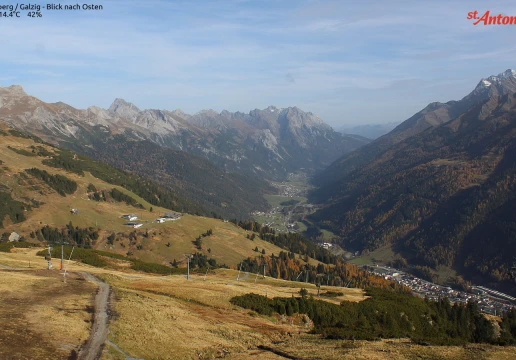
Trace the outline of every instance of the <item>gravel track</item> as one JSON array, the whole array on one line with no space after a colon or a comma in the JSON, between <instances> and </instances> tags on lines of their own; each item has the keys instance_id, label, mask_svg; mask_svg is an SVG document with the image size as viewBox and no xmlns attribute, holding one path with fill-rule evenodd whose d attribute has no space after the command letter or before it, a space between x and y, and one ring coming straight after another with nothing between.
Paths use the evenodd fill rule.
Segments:
<instances>
[{"instance_id":1,"label":"gravel track","mask_svg":"<svg viewBox=\"0 0 516 360\"><path fill-rule=\"evenodd\" d=\"M110 290L110 286L96 278L96 277L88 273L83 272L82 274L85 279L98 285L99 288L95 298L95 310L94 319L89 338L85 344L80 350L78 358L80 360L96 360L100 358L103 347L107 339L108 331L108 302Z\"/></svg>"}]
</instances>

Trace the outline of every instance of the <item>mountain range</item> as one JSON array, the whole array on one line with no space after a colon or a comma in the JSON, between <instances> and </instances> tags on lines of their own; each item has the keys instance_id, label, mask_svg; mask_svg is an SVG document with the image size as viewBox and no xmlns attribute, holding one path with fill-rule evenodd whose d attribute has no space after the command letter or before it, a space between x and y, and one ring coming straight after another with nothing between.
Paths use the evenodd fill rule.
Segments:
<instances>
[{"instance_id":1,"label":"mountain range","mask_svg":"<svg viewBox=\"0 0 516 360\"><path fill-rule=\"evenodd\" d=\"M461 100L444 103L432 103L382 137L335 162L312 181L319 187L309 195L312 201L322 204L323 208L310 218L315 222L339 234L345 247L358 250L373 250L389 244L414 264L423 264L435 269L444 266L452 267L462 274L481 277L488 281L508 280L510 267L516 252L516 97L516 71L508 70L503 73L481 80L473 91Z\"/></svg>"},{"instance_id":2,"label":"mountain range","mask_svg":"<svg viewBox=\"0 0 516 360\"><path fill-rule=\"evenodd\" d=\"M515 210L516 186L516 71L508 70L498 75L482 79L471 93L458 101L432 103L373 142L358 135L344 135L335 131L319 118L296 107L257 109L248 113L206 110L191 115L179 110L143 110L121 99L116 99L107 110L96 107L79 110L63 103L46 103L27 95L21 87L0 88L0 119L14 128L40 137L45 140L155 181L176 196L184 196L203 212L237 218L247 218L250 211L269 207L262 195L273 192L270 180L282 180L292 171L318 172L311 180L315 188L308 197L320 209L306 219L314 225L330 230L339 237L341 246L350 250L373 250L388 245L411 263L437 269L442 266L454 268L458 274L496 282L508 281L509 271L515 251L516 225Z\"/></svg>"},{"instance_id":3,"label":"mountain range","mask_svg":"<svg viewBox=\"0 0 516 360\"><path fill-rule=\"evenodd\" d=\"M225 110L219 113L213 110L204 110L193 115L186 114L180 110L171 111L148 110L140 111L136 106L117 98L108 110L111 114L122 117L149 131L151 140L161 145L188 152L206 158L219 167L275 180L284 179L288 173L304 168L319 170L328 165L340 155L353 150L367 143L367 139L352 135L343 135L335 131L314 114L305 112L296 107L291 107L282 109L271 106L262 110L254 109L247 114L239 112L233 113Z\"/></svg>"},{"instance_id":4,"label":"mountain range","mask_svg":"<svg viewBox=\"0 0 516 360\"><path fill-rule=\"evenodd\" d=\"M220 168L276 180L285 178L288 173L303 168L320 170L343 154L358 148L370 141L359 136L340 134L312 113L303 111L296 107L278 108L272 106L262 110L255 109L247 113L223 111L219 113L208 109L190 116L180 110L140 110L136 106L121 99L115 99L108 110L93 106L81 111L63 103L48 104L26 94L21 86L11 86L7 88L0 88L0 117L12 127L37 135L50 142L68 146L74 143L91 146L91 136L121 134L135 140L148 140L159 145L190 153L207 159Z\"/></svg>"},{"instance_id":5,"label":"mountain range","mask_svg":"<svg viewBox=\"0 0 516 360\"><path fill-rule=\"evenodd\" d=\"M436 127L449 121L457 117L474 105L491 97L516 92L516 81L515 77L516 71L509 69L504 72L496 76L491 76L481 80L472 92L459 101L449 101L445 103L437 102L433 102L417 113L397 126L392 131L373 142L362 147L348 156L344 156L333 163L324 171L319 173L314 182L317 186L327 185L340 177L350 173L355 170L360 168L372 161L391 146L396 144L412 136L420 133L427 129Z\"/></svg>"},{"instance_id":6,"label":"mountain range","mask_svg":"<svg viewBox=\"0 0 516 360\"><path fill-rule=\"evenodd\" d=\"M193 115L186 114L180 110L140 110L137 106L117 98L107 110L93 106L85 110L76 109L64 103L47 103L26 94L22 87L14 85L6 88L0 88L0 119L13 128L39 137L51 143L106 162L119 168L155 179L159 184L193 199L209 212L228 217L245 218L250 211L268 208L262 194L272 190L266 180L284 180L289 173L303 169L308 172L320 170L346 152L351 151L370 141L359 136L343 135L335 131L314 114L304 112L296 107L281 109L271 106L263 110L254 110L248 113L221 111L205 110Z\"/></svg>"}]
</instances>

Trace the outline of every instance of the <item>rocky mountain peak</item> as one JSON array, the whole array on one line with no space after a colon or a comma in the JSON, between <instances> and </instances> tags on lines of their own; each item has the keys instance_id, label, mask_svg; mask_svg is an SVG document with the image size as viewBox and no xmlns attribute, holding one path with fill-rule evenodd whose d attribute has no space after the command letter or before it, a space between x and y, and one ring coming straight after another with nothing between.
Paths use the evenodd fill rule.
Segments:
<instances>
[{"instance_id":1,"label":"rocky mountain peak","mask_svg":"<svg viewBox=\"0 0 516 360\"><path fill-rule=\"evenodd\" d=\"M516 88L516 70L509 69L497 75L492 75L486 78L482 78L476 87L473 93L479 93L485 91L486 89L494 91L493 86L497 88L496 91L502 94L515 92Z\"/></svg>"},{"instance_id":2,"label":"rocky mountain peak","mask_svg":"<svg viewBox=\"0 0 516 360\"><path fill-rule=\"evenodd\" d=\"M191 117L192 116L186 113L180 109L175 109L177 110L171 111L172 115L179 117L186 120L187 119Z\"/></svg>"},{"instance_id":3,"label":"rocky mountain peak","mask_svg":"<svg viewBox=\"0 0 516 360\"><path fill-rule=\"evenodd\" d=\"M114 113L133 121L137 118L138 114L141 111L135 105L124 100L119 98L116 98L111 105L108 110L109 112Z\"/></svg>"},{"instance_id":4,"label":"rocky mountain peak","mask_svg":"<svg viewBox=\"0 0 516 360\"><path fill-rule=\"evenodd\" d=\"M22 86L18 85L11 85L8 89L13 92L18 93L22 95L27 95Z\"/></svg>"},{"instance_id":5,"label":"rocky mountain peak","mask_svg":"<svg viewBox=\"0 0 516 360\"><path fill-rule=\"evenodd\" d=\"M506 71L498 75L498 77L503 78L516 77L516 70L508 69Z\"/></svg>"},{"instance_id":6,"label":"rocky mountain peak","mask_svg":"<svg viewBox=\"0 0 516 360\"><path fill-rule=\"evenodd\" d=\"M290 120L291 124L296 124L301 126L304 125L311 127L316 127L329 128L329 126L321 119L310 112L305 112L296 106L292 107L289 107L286 112L286 117Z\"/></svg>"},{"instance_id":7,"label":"rocky mountain peak","mask_svg":"<svg viewBox=\"0 0 516 360\"><path fill-rule=\"evenodd\" d=\"M218 116L220 114L215 111L216 110L210 109L206 109L208 110L202 110L195 114L196 115L214 116Z\"/></svg>"},{"instance_id":8,"label":"rocky mountain peak","mask_svg":"<svg viewBox=\"0 0 516 360\"><path fill-rule=\"evenodd\" d=\"M3 92L6 92L12 95L24 96L28 96L27 95L22 86L18 85L11 85L11 86L4 88L0 87L0 90L3 90Z\"/></svg>"}]
</instances>

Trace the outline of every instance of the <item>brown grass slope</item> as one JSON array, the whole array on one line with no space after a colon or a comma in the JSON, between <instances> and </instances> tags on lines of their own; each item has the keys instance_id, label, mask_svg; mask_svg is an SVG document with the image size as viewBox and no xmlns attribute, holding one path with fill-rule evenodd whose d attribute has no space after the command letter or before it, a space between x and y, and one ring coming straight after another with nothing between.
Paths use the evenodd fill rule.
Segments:
<instances>
[{"instance_id":1,"label":"brown grass slope","mask_svg":"<svg viewBox=\"0 0 516 360\"><path fill-rule=\"evenodd\" d=\"M194 275L189 282L184 276L157 276L98 268L74 262L69 265L70 275L66 284L62 282L58 270L45 271L46 262L36 255L37 250L19 249L12 253L0 253L0 263L26 269L30 260L32 270L14 272L0 269L0 275L8 280L2 288L1 296L9 303L7 311L0 311L0 316L7 320L19 316L32 319L29 328L23 321L14 321L9 324L11 333L7 338L15 341L10 348L5 342L0 343L0 353L9 358L66 358L67 352L78 347L87 336L89 328L87 306L92 305L94 286L74 276L76 272L90 272L112 286L110 332L101 360L116 360L128 357L151 359L281 359L286 357L296 359L513 359L516 353L516 348L485 345L451 346L427 346L415 345L408 340L354 341L326 340L307 333L311 328L310 322L305 323L300 316L261 316L230 304L229 299L234 296L253 292L261 295L287 297L297 294L301 287L306 287L311 294L316 295L316 286L267 278L250 278L236 282L236 270L218 270L207 275ZM336 302L343 300L358 301L364 299L361 289L341 289L345 294L338 299L326 300ZM32 342L21 348L21 335L31 330ZM25 308L13 306L22 297ZM82 290L90 292L89 296L80 298ZM66 298L60 296L63 289L68 292ZM62 345L63 351L56 350L56 344ZM39 305L25 305L32 301ZM46 335L42 329L50 329ZM66 325L68 332L61 329ZM323 286L323 292L330 288Z\"/></svg>"},{"instance_id":2,"label":"brown grass slope","mask_svg":"<svg viewBox=\"0 0 516 360\"><path fill-rule=\"evenodd\" d=\"M133 252L134 257L147 261L167 264L174 259L180 260L184 258L184 253L197 251L192 241L207 230L212 229L213 235L204 239L202 252L216 259L219 264L235 265L243 259L257 254L254 250L257 245L260 250L265 249L267 255L280 253L283 249L258 239L251 241L246 238L247 233L233 224L210 218L186 215L177 221L171 221L160 224L152 222L159 216L171 210L153 206L133 193L119 186L114 186L94 177L89 172L82 176L41 164L45 157L21 155L7 147L29 151L31 146L41 146L51 152L58 151L53 147L36 143L30 139L0 135L0 184L5 185L3 191L10 193L13 199L28 204L34 200L43 204L24 213L26 220L16 224L7 216L2 222L3 228L1 232L15 231L29 240L30 232L35 231L47 224L52 227L63 227L71 221L74 225L82 228L89 227L100 229L100 237L96 245L98 249L115 252L124 255L129 251ZM40 180L28 175L22 176L25 170L34 167L44 170L53 175L60 174L78 183L78 189L74 194L63 197ZM87 188L90 183L98 189L117 189L132 197L144 206L144 210L127 205L123 202L98 202L88 199ZM132 229L127 227L124 220L118 217L130 213L135 213L144 226L138 230L138 245L142 245L142 250L136 250L136 245L131 246L127 238ZM106 238L112 233L116 233L118 238L123 239L111 245L106 244ZM70 210L74 208L79 210L79 215L72 215ZM147 232L149 237L141 236ZM165 246L170 242L170 247ZM153 212L149 211L152 206Z\"/></svg>"}]
</instances>

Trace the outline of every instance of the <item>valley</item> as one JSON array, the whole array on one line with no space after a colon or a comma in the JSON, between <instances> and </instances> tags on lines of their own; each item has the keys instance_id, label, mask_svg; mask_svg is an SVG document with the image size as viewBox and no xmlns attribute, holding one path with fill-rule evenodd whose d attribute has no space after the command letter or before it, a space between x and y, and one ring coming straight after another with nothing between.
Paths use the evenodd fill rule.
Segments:
<instances>
[{"instance_id":1,"label":"valley","mask_svg":"<svg viewBox=\"0 0 516 360\"><path fill-rule=\"evenodd\" d=\"M347 329L357 322L349 318L347 326L337 323L325 328L325 313L297 313L288 306L266 314L234 305L235 298L258 295L275 305L278 301L306 301L325 312L319 300L336 309L365 301L376 301L379 307L393 295L412 303L413 296L394 282L361 270L292 232L274 232L275 228L245 221L236 223L222 219L204 217L159 206L160 201L168 198L161 189L149 182L142 190L139 178L53 147L3 128L0 147L2 190L10 204L2 222L3 230L0 252L0 273L13 278L10 291L20 290L76 286L81 300L74 300L76 317L67 317L66 321L77 323L76 338L57 336L51 339L42 331L44 320L34 317L28 330L44 347L32 357L45 360L50 352L59 353L59 357L82 358L86 352L85 341L101 317L90 317L99 307L94 303L95 284L84 280L91 274L110 286L108 335L100 359L151 358L263 358L292 357L315 346L329 359L378 356L394 353L409 357L422 351L435 355L436 348L426 346L424 350L411 332L382 332L379 337L408 339L404 340L382 340L371 350L369 339L378 338L373 332L356 329L359 341L351 340ZM313 206L306 206L306 195L310 188L306 174L291 174L288 181L272 183L280 195L267 195L267 201L285 214L288 224L314 211ZM426 335L435 344L447 345L445 350L459 357L464 356L463 347L452 346L454 341L469 342L469 337L443 341L436 333L440 327ZM512 347L494 348L490 345L483 345L466 352L480 355L487 349L500 359L514 352ZM53 291L37 300L46 312L62 314L64 308L53 301ZM52 244L53 270L47 270L46 249L25 247L44 244ZM66 284L59 269L60 246L64 242L65 267L68 274ZM483 341L510 341L512 334L500 329L500 340L488 334ZM193 254L189 279L185 279L186 267L185 254ZM15 346L5 350L6 356L16 357L20 349ZM17 312L8 307L0 316L6 319ZM0 298L8 302L17 299L3 291ZM49 277L53 279L52 286L42 282L40 286L32 285ZM501 328L506 329L508 319L497 318ZM7 241L15 232L24 241ZM31 314L36 311L28 305L22 314ZM127 226L128 221L140 224L137 228ZM14 333L23 325L13 322ZM157 222L164 216L169 216L171 221ZM65 322L56 315L56 326ZM410 321L419 321L420 313ZM367 321L376 322L379 318L373 317ZM475 320L483 324L477 313ZM320 234L317 241L325 239Z\"/></svg>"},{"instance_id":2,"label":"valley","mask_svg":"<svg viewBox=\"0 0 516 360\"><path fill-rule=\"evenodd\" d=\"M410 264L420 273L425 273L427 280L447 282L449 278L461 279L460 283L471 282L514 294L514 280L510 270L515 257L514 208L515 165L514 161L515 135L515 108L516 72L509 69L497 75L482 79L472 92L458 101L430 104L385 135L336 161L325 170L316 174L312 182L314 189L308 193L308 201L318 206L317 211L306 218L320 228L330 230L340 237L340 246L354 253L376 253L387 260L394 255L401 261ZM391 249L392 254L385 253L384 249Z\"/></svg>"},{"instance_id":3,"label":"valley","mask_svg":"<svg viewBox=\"0 0 516 360\"><path fill-rule=\"evenodd\" d=\"M305 226L296 220L298 217L298 213L294 216L296 209L302 210L308 205L306 196L309 189L308 178L305 173L288 173L288 180L281 182L271 182L271 186L275 189L275 194L268 194L264 196L268 203L270 209L267 211L253 211L250 215L257 221L267 226L273 227L278 231L299 231L300 225ZM299 216L301 216L305 213L303 211Z\"/></svg>"},{"instance_id":4,"label":"valley","mask_svg":"<svg viewBox=\"0 0 516 360\"><path fill-rule=\"evenodd\" d=\"M0 51L0 192L0 360L334 360L510 360L516 359L516 74L511 29L512 19L510 2L500 0L482 15L463 2L437 1L431 8L421 2L374 3L335 1L132 1L123 7L110 0L104 5L62 6L72 11L54 11L62 5L0 5L0 29L5 38Z\"/></svg>"},{"instance_id":5,"label":"valley","mask_svg":"<svg viewBox=\"0 0 516 360\"><path fill-rule=\"evenodd\" d=\"M6 88L0 87L0 119L14 129L39 137L47 142L152 180L168 190L182 195L191 202L184 208L203 215L242 219L253 210L266 210L267 204L262 195L273 193L266 181L285 181L288 174L303 169L310 171L320 170L342 155L368 143L368 139L359 136L339 134L314 114L302 111L298 107L255 109L247 113L223 111L204 110L192 115L176 110L172 111L151 109L143 110L119 98L115 99L108 109L92 106L85 110L77 109L61 102L47 103L27 94L21 86L14 85Z\"/></svg>"},{"instance_id":6,"label":"valley","mask_svg":"<svg viewBox=\"0 0 516 360\"><path fill-rule=\"evenodd\" d=\"M317 211L320 208L308 202L308 192L313 188L310 184L310 175L304 172L289 173L287 181L279 182L270 182L271 186L275 189L276 194L269 194L263 195L269 205L269 211L253 211L250 215L258 222L266 226L273 228L277 231L284 232L304 233L309 237L321 242L329 241L335 237L333 233L325 229L312 231L307 233L308 229L306 219L307 216Z\"/></svg>"}]
</instances>

